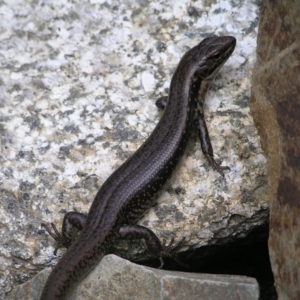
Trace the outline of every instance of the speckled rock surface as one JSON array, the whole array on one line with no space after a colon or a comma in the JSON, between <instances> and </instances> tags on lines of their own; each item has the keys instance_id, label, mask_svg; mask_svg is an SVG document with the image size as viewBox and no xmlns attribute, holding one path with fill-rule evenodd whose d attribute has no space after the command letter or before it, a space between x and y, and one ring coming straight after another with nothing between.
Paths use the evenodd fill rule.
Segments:
<instances>
[{"instance_id":1,"label":"speckled rock surface","mask_svg":"<svg viewBox=\"0 0 300 300\"><path fill-rule=\"evenodd\" d=\"M299 76L300 70L300 18L300 3L291 0L276 2L265 0L262 5L262 14L260 22L260 31L258 41L258 58L253 74L253 85L251 101L251 106L268 158L268 172L270 207L270 227L269 250L276 288L279 300L295 300L300 299L300 217L300 144L299 140L300 132L300 120L299 116L300 108L300 80Z\"/></svg>"},{"instance_id":2,"label":"speckled rock surface","mask_svg":"<svg viewBox=\"0 0 300 300\"><path fill-rule=\"evenodd\" d=\"M124 299L137 300L141 299L148 300L178 300L186 299L195 300L203 299L218 300L222 299L239 300L259 300L259 287L255 279L243 276L218 275L175 272L154 269L137 265L113 255L109 255L104 257L100 264L76 287L71 291L65 300L85 300L104 299L115 300ZM28 300L38 300L45 281L51 270L49 267L41 272L31 280L26 283L15 288L9 296L7 300L13 300L17 299Z\"/></svg>"},{"instance_id":3,"label":"speckled rock surface","mask_svg":"<svg viewBox=\"0 0 300 300\"><path fill-rule=\"evenodd\" d=\"M251 70L255 60L255 54L258 14L257 1L95 1L24 1L1 3L0 54L0 139L1 143L0 164L0 232L2 239L0 245L0 298L10 291L12 286L25 281L47 265L54 264L57 259L53 254L54 242L40 227L41 222L54 222L59 226L65 212L75 209L86 213L102 182L128 157L136 150L152 131L161 115L155 105L156 98L167 94L171 77L182 55L205 37L213 35L234 35L237 39L237 48L213 83L207 97L205 113L216 157L231 168L224 179L210 167L201 152L199 142L195 137L187 155L168 189L158 200L158 204L139 222L152 229L161 237L187 238L187 248L222 242L247 234L254 227L266 221L268 214L268 199L266 193L266 162L248 106ZM144 249L135 249L126 256L132 258Z\"/></svg>"}]
</instances>

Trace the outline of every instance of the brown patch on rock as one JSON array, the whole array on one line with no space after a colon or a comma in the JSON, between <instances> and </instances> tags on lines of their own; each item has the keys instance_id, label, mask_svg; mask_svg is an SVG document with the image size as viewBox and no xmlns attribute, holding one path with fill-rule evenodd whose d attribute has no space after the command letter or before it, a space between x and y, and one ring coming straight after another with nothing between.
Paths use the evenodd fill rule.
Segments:
<instances>
[{"instance_id":1,"label":"brown patch on rock","mask_svg":"<svg viewBox=\"0 0 300 300\"><path fill-rule=\"evenodd\" d=\"M262 1L259 37L258 35L257 63L253 71L253 84L250 104L254 119L261 137L262 145L268 156L268 174L270 205L270 235L269 244L270 256L275 279L275 283L279 299L300 299L300 287L299 283L300 275L300 174L300 81L299 73L300 69L300 6L293 0L279 1Z\"/></svg>"}]
</instances>

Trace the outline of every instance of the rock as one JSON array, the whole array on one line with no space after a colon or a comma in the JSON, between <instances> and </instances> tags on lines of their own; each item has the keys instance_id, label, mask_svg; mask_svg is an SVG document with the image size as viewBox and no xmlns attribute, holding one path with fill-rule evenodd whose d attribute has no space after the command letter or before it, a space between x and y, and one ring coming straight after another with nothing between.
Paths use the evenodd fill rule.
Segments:
<instances>
[{"instance_id":1,"label":"rock","mask_svg":"<svg viewBox=\"0 0 300 300\"><path fill-rule=\"evenodd\" d=\"M259 300L259 288L255 279L242 276L200 274L177 272L165 271L141 266L137 265L113 255L109 255L104 257L100 264L67 296L66 300L83 300L105 299L114 300L125 299L137 300L141 299L148 300L165 300L169 299L176 300L188 299L193 300L205 299L216 300L224 299L237 300ZM52 270L48 267L26 283L14 288L6 300L14 300L18 299L29 300L38 300L39 295L49 273Z\"/></svg>"},{"instance_id":2,"label":"rock","mask_svg":"<svg viewBox=\"0 0 300 300\"><path fill-rule=\"evenodd\" d=\"M206 100L205 112L216 159L231 167L224 179L210 167L201 151L198 139L194 135L187 155L167 189L158 200L158 205L152 208L138 223L155 231L160 238L179 240L186 236L185 250L229 242L248 235L254 228L268 221L268 202L266 172L266 161L248 106L250 94L250 75L255 59L256 36L259 10L258 1L241 1L238 6L232 1L201 1L191 2L154 0L150 1L118 1L118 6L112 1L54 1L33 5L29 0L19 2L7 1L0 5L3 27L0 46L1 67L0 78L0 232L2 239L0 245L0 300L4 299L12 287L29 279L44 267L54 265L58 258L52 254L56 243L40 226L41 222L53 222L59 227L66 212L76 209L81 212L87 212L99 188L109 175L140 146L153 130L161 115L155 106L155 100L168 92L170 81L181 56L205 37L212 35L234 35L237 39L237 47L212 84ZM149 256L142 242L130 245L121 240L116 246L115 252L133 260L145 259Z\"/></svg>"},{"instance_id":3,"label":"rock","mask_svg":"<svg viewBox=\"0 0 300 300\"><path fill-rule=\"evenodd\" d=\"M276 1L267 0L262 2L260 28L258 39L257 60L253 73L253 81L251 101L251 109L261 137L261 141L268 158L268 173L270 208L270 226L269 249L276 289L280 300L295 300L300 299L300 210L300 94L300 69L299 65L300 57L300 22L299 18L300 12L299 2L290 0Z\"/></svg>"}]
</instances>

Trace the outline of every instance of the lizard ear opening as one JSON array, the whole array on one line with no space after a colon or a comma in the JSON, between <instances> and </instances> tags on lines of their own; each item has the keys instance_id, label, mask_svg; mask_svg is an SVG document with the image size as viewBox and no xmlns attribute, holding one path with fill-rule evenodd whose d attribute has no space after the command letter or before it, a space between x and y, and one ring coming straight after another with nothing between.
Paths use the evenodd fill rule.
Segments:
<instances>
[{"instance_id":1,"label":"lizard ear opening","mask_svg":"<svg viewBox=\"0 0 300 300\"><path fill-rule=\"evenodd\" d=\"M215 71L215 69L211 67L211 65L206 62L203 61L198 64L198 69L195 75L200 78L203 79L207 79L211 77L211 75L213 75Z\"/></svg>"}]
</instances>

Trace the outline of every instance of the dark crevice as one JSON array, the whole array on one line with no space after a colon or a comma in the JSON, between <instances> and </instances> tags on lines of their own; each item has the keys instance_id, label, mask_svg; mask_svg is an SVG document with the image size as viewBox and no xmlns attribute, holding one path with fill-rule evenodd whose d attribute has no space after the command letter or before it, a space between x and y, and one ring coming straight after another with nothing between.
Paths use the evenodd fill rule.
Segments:
<instances>
[{"instance_id":1,"label":"dark crevice","mask_svg":"<svg viewBox=\"0 0 300 300\"><path fill-rule=\"evenodd\" d=\"M278 299L274 284L274 280L269 257L268 246L269 226L266 224L252 231L247 237L238 239L233 243L221 245L205 246L197 249L184 252L178 255L179 261L190 266L186 268L179 265L171 259L164 259L165 264L163 269L168 270L214 274L218 274L241 275L255 278L259 284L260 288L260 300L276 300ZM140 264L156 268L159 264L157 260L150 260L139 263Z\"/></svg>"}]
</instances>

